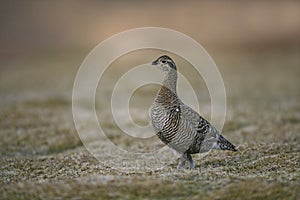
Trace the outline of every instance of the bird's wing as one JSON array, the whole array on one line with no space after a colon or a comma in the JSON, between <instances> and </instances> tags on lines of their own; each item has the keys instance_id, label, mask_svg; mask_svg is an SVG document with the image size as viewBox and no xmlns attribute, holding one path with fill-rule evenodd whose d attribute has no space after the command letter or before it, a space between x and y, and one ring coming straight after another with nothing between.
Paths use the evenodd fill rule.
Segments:
<instances>
[{"instance_id":1,"label":"bird's wing","mask_svg":"<svg viewBox=\"0 0 300 200\"><path fill-rule=\"evenodd\" d=\"M185 123L187 123L197 131L200 129L206 130L210 125L211 124L202 117L194 110L188 106L182 103L180 107L181 107L182 119Z\"/></svg>"},{"instance_id":2,"label":"bird's wing","mask_svg":"<svg viewBox=\"0 0 300 200\"><path fill-rule=\"evenodd\" d=\"M188 106L182 103L181 106L181 122L190 132L190 134L193 134L195 139L194 138L193 144L191 148L194 148L190 151L196 151L198 152L203 151L203 152L208 150L212 148L212 147L216 141L216 139L218 132L209 122L202 117L194 110Z\"/></svg>"}]
</instances>

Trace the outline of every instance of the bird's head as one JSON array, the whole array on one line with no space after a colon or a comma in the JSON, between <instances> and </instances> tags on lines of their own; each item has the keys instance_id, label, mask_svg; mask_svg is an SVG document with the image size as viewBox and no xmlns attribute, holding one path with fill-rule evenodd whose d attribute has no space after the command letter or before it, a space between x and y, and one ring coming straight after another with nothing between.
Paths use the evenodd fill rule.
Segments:
<instances>
[{"instance_id":1,"label":"bird's head","mask_svg":"<svg viewBox=\"0 0 300 200\"><path fill-rule=\"evenodd\" d=\"M175 63L169 56L165 55L161 56L154 61L153 60L152 65L156 66L160 69L165 72L168 72L172 70L178 70L176 69L176 65Z\"/></svg>"}]
</instances>

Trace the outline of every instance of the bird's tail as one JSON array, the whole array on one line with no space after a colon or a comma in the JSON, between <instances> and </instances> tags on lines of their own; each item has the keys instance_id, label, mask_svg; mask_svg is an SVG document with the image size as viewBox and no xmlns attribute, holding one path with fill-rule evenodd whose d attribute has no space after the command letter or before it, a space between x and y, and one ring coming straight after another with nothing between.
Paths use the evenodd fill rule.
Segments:
<instances>
[{"instance_id":1,"label":"bird's tail","mask_svg":"<svg viewBox=\"0 0 300 200\"><path fill-rule=\"evenodd\" d=\"M219 149L224 150L237 151L237 148L225 138L221 135L219 135L217 141L216 145Z\"/></svg>"}]
</instances>

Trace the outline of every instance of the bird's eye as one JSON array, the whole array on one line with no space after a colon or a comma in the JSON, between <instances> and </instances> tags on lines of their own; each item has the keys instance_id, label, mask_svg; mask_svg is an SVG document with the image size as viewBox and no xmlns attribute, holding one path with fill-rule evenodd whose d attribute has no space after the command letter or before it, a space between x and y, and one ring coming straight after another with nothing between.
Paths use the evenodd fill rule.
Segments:
<instances>
[{"instance_id":1,"label":"bird's eye","mask_svg":"<svg viewBox=\"0 0 300 200\"><path fill-rule=\"evenodd\" d=\"M164 60L161 62L164 64L167 62Z\"/></svg>"}]
</instances>

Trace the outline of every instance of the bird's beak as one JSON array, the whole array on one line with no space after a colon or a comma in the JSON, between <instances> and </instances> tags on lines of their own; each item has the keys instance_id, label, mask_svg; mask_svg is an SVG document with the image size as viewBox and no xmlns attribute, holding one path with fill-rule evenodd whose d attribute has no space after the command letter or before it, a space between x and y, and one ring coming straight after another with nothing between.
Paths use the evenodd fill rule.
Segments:
<instances>
[{"instance_id":1,"label":"bird's beak","mask_svg":"<svg viewBox=\"0 0 300 200\"><path fill-rule=\"evenodd\" d=\"M157 61L153 61L152 64L152 65L156 65L157 63Z\"/></svg>"}]
</instances>

